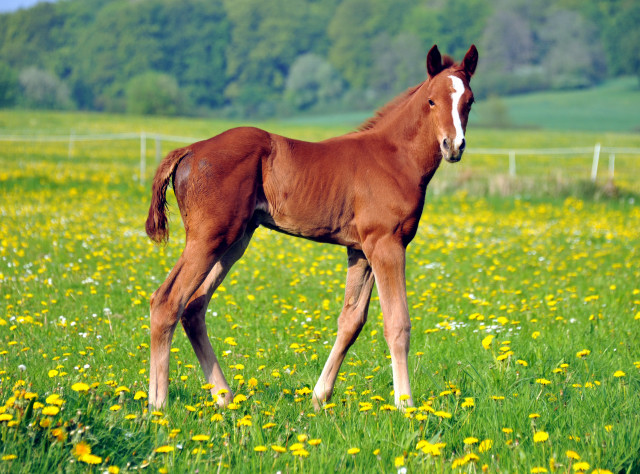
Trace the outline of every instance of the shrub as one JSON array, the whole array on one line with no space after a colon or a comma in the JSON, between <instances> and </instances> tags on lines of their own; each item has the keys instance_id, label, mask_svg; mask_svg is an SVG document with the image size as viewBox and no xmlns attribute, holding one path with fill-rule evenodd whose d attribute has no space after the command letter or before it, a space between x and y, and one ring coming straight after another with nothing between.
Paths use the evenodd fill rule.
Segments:
<instances>
[{"instance_id":1,"label":"shrub","mask_svg":"<svg viewBox=\"0 0 640 474\"><path fill-rule=\"evenodd\" d=\"M29 67L21 72L19 76L19 83L22 89L24 104L28 107L50 109L68 109L73 107L69 89L59 78L52 73L33 67Z\"/></svg>"},{"instance_id":2,"label":"shrub","mask_svg":"<svg viewBox=\"0 0 640 474\"><path fill-rule=\"evenodd\" d=\"M164 115L166 116L177 115L184 112L185 108L185 101L176 79L169 75L153 71L149 71L134 77L129 82L126 89L126 111L133 114L150 115Z\"/></svg>"}]
</instances>

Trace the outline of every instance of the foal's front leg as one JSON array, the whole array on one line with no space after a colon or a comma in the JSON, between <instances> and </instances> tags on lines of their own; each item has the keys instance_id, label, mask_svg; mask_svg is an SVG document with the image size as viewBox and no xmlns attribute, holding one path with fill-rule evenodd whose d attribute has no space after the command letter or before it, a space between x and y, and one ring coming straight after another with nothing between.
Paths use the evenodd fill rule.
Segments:
<instances>
[{"instance_id":1,"label":"foal's front leg","mask_svg":"<svg viewBox=\"0 0 640 474\"><path fill-rule=\"evenodd\" d=\"M399 407L413 406L410 386L407 360L409 349L411 324L408 309L406 291L405 268L405 246L393 237L389 236L378 240L375 244L368 246L365 250L373 269L384 320L384 335L390 351L392 365L395 405Z\"/></svg>"}]
</instances>

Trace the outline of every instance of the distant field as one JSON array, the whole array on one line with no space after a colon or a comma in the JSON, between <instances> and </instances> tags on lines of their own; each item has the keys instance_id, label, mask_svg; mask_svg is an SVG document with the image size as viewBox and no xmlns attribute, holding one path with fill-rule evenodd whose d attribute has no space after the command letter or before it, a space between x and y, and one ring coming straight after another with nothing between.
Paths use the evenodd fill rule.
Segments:
<instances>
[{"instance_id":1,"label":"distant field","mask_svg":"<svg viewBox=\"0 0 640 474\"><path fill-rule=\"evenodd\" d=\"M152 245L143 232L150 191L138 182L139 143L135 141L75 143L70 155L68 143L2 142L0 155L0 472L212 472L401 472L600 472L637 472L640 468L640 347L640 207L632 197L601 201L535 192L535 198L491 198L460 182L468 176L502 169L505 159L467 154L460 166L442 165L428 199L420 229L408 251L407 282L412 324L410 375L417 408L400 413L392 405L392 378L379 303L374 293L369 320L342 367L333 400L318 412L313 411L310 393L334 341L347 263L344 248L312 243L259 228L244 258L233 268L208 309L209 336L237 398L227 410L215 407L183 330L177 329L171 355L169 407L149 412L146 401L149 367L149 298L179 256L185 238L174 201L171 205L171 240L165 248ZM225 121L122 117L91 114L37 114L0 111L0 133L51 134L140 131L204 137L234 125ZM545 147L595 143L640 146L638 135L528 131L506 132L477 129L468 133L473 147ZM272 123L261 126L292 136L315 140L343 132L348 128ZM542 157L522 160L523 171L546 182L560 160ZM567 174L589 172L588 156ZM638 174L638 162L623 164ZM154 149L151 142L147 159L153 164Z\"/></svg>"},{"instance_id":2,"label":"distant field","mask_svg":"<svg viewBox=\"0 0 640 474\"><path fill-rule=\"evenodd\" d=\"M578 194L584 197L596 195L608 181L608 155L603 152L596 187L589 185L594 144L599 143L604 147L625 147L640 148L640 134L610 132L606 128L596 131L577 131L514 129L501 130L478 127L471 123L467 132L468 152L461 162L455 165L444 163L430 186L430 193L438 194L461 190L477 195L507 195L529 197L544 195L559 197ZM201 139L212 136L232 127L242 125L254 125L279 134L305 140L316 141L353 131L364 118L355 115L293 119L256 123L249 121L234 121L214 119L140 117L78 112L63 113L55 112L0 111L0 135L51 136L69 137L72 133L78 135L109 133L146 133L151 136L155 133ZM112 142L108 141L78 142L73 145L73 156L95 158L103 155L107 160L124 159L133 169L140 156L140 145L134 140ZM508 176L508 156L477 154L478 149L566 148L585 147L590 151L581 155L517 156L517 175L515 179ZM615 162L615 184L622 193L640 193L640 155L618 155ZM35 142L14 142L5 149L7 153L44 156L53 161L69 159L68 143L45 143ZM151 137L147 144L147 182L151 177L154 170L155 143ZM185 143L165 141L161 145L161 155Z\"/></svg>"},{"instance_id":3,"label":"distant field","mask_svg":"<svg viewBox=\"0 0 640 474\"><path fill-rule=\"evenodd\" d=\"M518 127L526 127L553 130L607 132L640 132L640 84L637 77L630 77L608 81L599 87L583 90L534 93L498 99L506 108L512 125ZM492 119L492 113L487 107L488 101L480 101L474 108L470 122L480 125Z\"/></svg>"}]
</instances>

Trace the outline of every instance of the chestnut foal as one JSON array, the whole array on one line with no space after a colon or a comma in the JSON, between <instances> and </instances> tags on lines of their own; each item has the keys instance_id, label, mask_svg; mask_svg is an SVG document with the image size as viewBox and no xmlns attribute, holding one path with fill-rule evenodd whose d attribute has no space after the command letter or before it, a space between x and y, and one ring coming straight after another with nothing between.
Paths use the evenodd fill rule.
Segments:
<instances>
[{"instance_id":1,"label":"chestnut foal","mask_svg":"<svg viewBox=\"0 0 640 474\"><path fill-rule=\"evenodd\" d=\"M171 152L163 159L155 175L146 232L156 243L167 239L166 191L171 179L186 231L186 243L182 255L162 285L151 297L151 339L149 405L160 408L167 403L170 347L175 327L180 320L199 360L212 393L220 405L227 405L233 396L206 333L205 314L210 299L234 263L242 256L256 228L260 225L295 236L347 246L348 264L344 306L338 320L337 338L312 394L316 409L331 397L340 365L365 324L373 284L377 284L384 321L384 335L390 350L396 406L412 406L407 362L411 326L406 296L405 251L416 232L424 204L426 188L443 158L451 163L459 161L465 148L464 135L473 98L469 83L477 64L478 52L472 45L459 65L445 55L444 61L435 45L427 54L427 79L395 99L354 133L314 143L285 138L256 128L234 128L214 137Z\"/></svg>"}]
</instances>

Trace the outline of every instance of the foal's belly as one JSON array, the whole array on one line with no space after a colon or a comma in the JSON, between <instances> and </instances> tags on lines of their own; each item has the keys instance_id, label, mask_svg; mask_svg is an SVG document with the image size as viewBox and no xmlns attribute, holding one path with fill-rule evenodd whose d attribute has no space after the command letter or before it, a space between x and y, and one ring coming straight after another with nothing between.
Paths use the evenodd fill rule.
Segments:
<instances>
[{"instance_id":1,"label":"foal's belly","mask_svg":"<svg viewBox=\"0 0 640 474\"><path fill-rule=\"evenodd\" d=\"M320 215L298 217L282 214L273 215L269 210L267 206L263 206L259 204L254 213L254 217L257 223L270 229L290 235L300 237L319 242L336 244L359 249L360 244L355 226L351 223L343 223L338 220L331 221L331 219L319 219Z\"/></svg>"}]
</instances>

